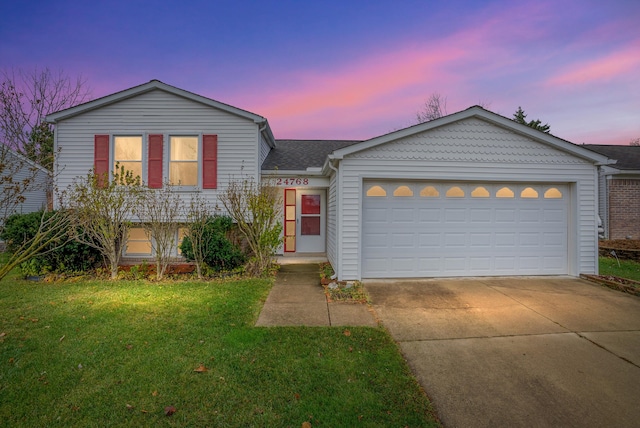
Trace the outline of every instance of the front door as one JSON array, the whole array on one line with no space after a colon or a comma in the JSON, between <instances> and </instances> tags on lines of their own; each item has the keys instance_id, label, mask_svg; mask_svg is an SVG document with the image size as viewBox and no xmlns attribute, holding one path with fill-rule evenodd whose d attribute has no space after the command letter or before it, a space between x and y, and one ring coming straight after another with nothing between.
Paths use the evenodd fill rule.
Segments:
<instances>
[{"instance_id":1,"label":"front door","mask_svg":"<svg viewBox=\"0 0 640 428\"><path fill-rule=\"evenodd\" d=\"M326 192L322 190L296 189L285 189L285 252L308 253L325 253L326 231ZM295 192L295 206L293 203L293 192ZM295 230L293 222L295 218Z\"/></svg>"}]
</instances>

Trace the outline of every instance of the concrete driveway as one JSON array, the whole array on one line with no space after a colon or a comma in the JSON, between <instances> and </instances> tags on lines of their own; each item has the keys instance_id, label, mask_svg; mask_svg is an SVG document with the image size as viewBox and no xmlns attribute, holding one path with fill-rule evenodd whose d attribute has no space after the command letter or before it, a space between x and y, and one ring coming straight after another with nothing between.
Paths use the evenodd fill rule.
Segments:
<instances>
[{"instance_id":1,"label":"concrete driveway","mask_svg":"<svg viewBox=\"0 0 640 428\"><path fill-rule=\"evenodd\" d=\"M379 318L399 344L411 368L432 400L445 427L606 427L640 427L640 298L599 286L586 281L567 277L515 278L444 279L413 281L364 281Z\"/></svg>"}]
</instances>

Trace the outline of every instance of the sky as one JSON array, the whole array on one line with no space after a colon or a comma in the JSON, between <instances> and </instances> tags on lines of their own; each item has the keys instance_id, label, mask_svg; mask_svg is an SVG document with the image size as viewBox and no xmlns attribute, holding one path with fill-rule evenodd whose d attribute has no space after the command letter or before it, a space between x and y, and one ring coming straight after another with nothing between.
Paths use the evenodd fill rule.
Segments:
<instances>
[{"instance_id":1,"label":"sky","mask_svg":"<svg viewBox=\"0 0 640 428\"><path fill-rule=\"evenodd\" d=\"M408 0L276 0L86 1L0 0L0 70L31 70L45 68L84 78L94 99L156 79L163 82L266 117L277 139L367 139L415 124L415 115L434 92L445 98L448 114L479 104L510 119L520 105L529 118L550 124L552 134L577 144L626 144L640 136L640 0L538 0L534 1Z\"/></svg>"}]
</instances>

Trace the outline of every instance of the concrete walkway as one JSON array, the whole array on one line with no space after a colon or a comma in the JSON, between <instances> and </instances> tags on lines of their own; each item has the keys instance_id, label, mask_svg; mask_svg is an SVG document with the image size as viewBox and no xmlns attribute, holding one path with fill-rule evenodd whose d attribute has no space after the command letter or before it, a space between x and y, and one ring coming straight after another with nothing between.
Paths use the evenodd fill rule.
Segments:
<instances>
[{"instance_id":1,"label":"concrete walkway","mask_svg":"<svg viewBox=\"0 0 640 428\"><path fill-rule=\"evenodd\" d=\"M328 302L320 283L319 270L319 264L290 264L282 265L278 273L273 287L269 294L257 321L256 326L378 326L373 313L366 304L352 304L344 302Z\"/></svg>"}]
</instances>

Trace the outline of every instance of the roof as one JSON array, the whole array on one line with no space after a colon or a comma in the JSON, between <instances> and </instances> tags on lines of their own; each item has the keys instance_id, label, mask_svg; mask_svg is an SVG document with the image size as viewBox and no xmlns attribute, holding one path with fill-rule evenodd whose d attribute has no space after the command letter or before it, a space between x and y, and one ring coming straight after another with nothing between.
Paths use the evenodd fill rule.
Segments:
<instances>
[{"instance_id":1,"label":"roof","mask_svg":"<svg viewBox=\"0 0 640 428\"><path fill-rule=\"evenodd\" d=\"M606 156L617 161L612 167L621 170L640 170L640 146L618 145L606 145L584 144L583 147Z\"/></svg>"},{"instance_id":2,"label":"roof","mask_svg":"<svg viewBox=\"0 0 640 428\"><path fill-rule=\"evenodd\" d=\"M310 167L313 168L321 168L326 160L327 156L337 150L359 143L361 141L347 140L276 140L276 147L270 151L262 166L262 170L297 171L303 171Z\"/></svg>"},{"instance_id":3,"label":"roof","mask_svg":"<svg viewBox=\"0 0 640 428\"><path fill-rule=\"evenodd\" d=\"M334 159L341 159L348 155L372 148L395 140L413 135L466 119L475 117L533 139L555 148L569 153L598 165L611 164L610 160L604 155L588 150L583 147L541 131L535 129L523 124L518 123L510 119L487 110L479 106L473 106L468 109L426 122L396 131L337 150L330 157Z\"/></svg>"},{"instance_id":4,"label":"roof","mask_svg":"<svg viewBox=\"0 0 640 428\"><path fill-rule=\"evenodd\" d=\"M0 153L4 156L8 155L13 156L19 159L18 163L19 162L23 162L38 170L39 170L49 176L51 176L52 172L46 168L35 162L11 148L4 144L0 143Z\"/></svg>"}]
</instances>

